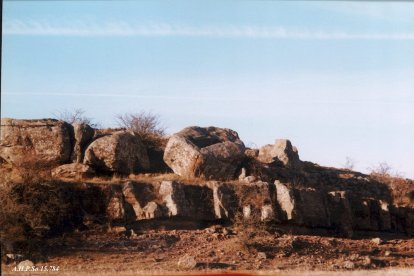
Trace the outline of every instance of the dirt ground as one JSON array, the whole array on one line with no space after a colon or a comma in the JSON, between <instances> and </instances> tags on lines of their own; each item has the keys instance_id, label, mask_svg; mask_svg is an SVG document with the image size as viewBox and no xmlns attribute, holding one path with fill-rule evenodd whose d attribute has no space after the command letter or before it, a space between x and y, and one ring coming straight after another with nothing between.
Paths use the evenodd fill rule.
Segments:
<instances>
[{"instance_id":1,"label":"dirt ground","mask_svg":"<svg viewBox=\"0 0 414 276\"><path fill-rule=\"evenodd\" d=\"M291 234L254 228L212 226L204 229L192 230L150 230L140 233L125 231L121 228L113 228L110 232L102 230L90 230L71 234L48 242L49 256L47 260L36 262L35 267L54 266L59 268L59 272L38 272L39 275L161 275L200 275L206 272L215 275L222 273L230 275L332 275L335 271L341 275L410 275L414 275L414 240L403 236L389 235L361 237L356 239ZM17 275L23 272L13 272L14 264L2 264L3 275Z\"/></svg>"}]
</instances>

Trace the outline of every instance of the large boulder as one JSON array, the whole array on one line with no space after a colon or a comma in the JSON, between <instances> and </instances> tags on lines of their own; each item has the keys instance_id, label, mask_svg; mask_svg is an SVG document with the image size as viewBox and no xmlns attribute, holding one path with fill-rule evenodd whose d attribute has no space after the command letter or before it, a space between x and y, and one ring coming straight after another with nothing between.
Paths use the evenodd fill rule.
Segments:
<instances>
[{"instance_id":1,"label":"large boulder","mask_svg":"<svg viewBox=\"0 0 414 276\"><path fill-rule=\"evenodd\" d=\"M115 172L125 174L140 172L145 171L149 169L149 161L146 148L142 143L140 138L132 133L125 131L119 131L107 136L102 137L97 139L88 146L85 153L84 164L89 165L98 171Z\"/></svg>"},{"instance_id":2,"label":"large boulder","mask_svg":"<svg viewBox=\"0 0 414 276\"><path fill-rule=\"evenodd\" d=\"M73 140L72 126L62 121L51 119L27 120L22 120L5 118L1 120L0 143L0 158L11 164L18 165L27 162L31 162L46 165L54 165L69 162L72 149L72 138Z\"/></svg>"},{"instance_id":3,"label":"large boulder","mask_svg":"<svg viewBox=\"0 0 414 276\"><path fill-rule=\"evenodd\" d=\"M273 145L266 145L260 148L259 153L257 159L264 163L272 163L276 161L283 163L283 165L289 168L296 169L300 168L301 162L299 158L298 151L291 143L288 139L277 139Z\"/></svg>"},{"instance_id":4,"label":"large boulder","mask_svg":"<svg viewBox=\"0 0 414 276\"><path fill-rule=\"evenodd\" d=\"M72 162L81 163L82 163L85 151L87 146L91 143L95 132L93 128L86 124L81 124L75 123L74 125L73 123L74 136L75 142L74 140L74 145L71 158Z\"/></svg>"},{"instance_id":5,"label":"large boulder","mask_svg":"<svg viewBox=\"0 0 414 276\"><path fill-rule=\"evenodd\" d=\"M233 179L235 176L240 165L244 158L244 153L245 147L243 143L239 138L237 132L232 130L214 127L188 127L170 137L164 153L164 160L169 167L178 175L189 178L198 177L209 179Z\"/></svg>"}]
</instances>

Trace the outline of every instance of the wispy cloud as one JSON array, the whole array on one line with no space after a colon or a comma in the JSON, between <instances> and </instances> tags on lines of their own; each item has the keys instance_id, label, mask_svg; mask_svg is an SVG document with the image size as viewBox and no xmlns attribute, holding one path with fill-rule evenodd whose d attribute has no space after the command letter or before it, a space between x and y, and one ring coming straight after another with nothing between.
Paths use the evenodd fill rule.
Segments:
<instances>
[{"instance_id":1,"label":"wispy cloud","mask_svg":"<svg viewBox=\"0 0 414 276\"><path fill-rule=\"evenodd\" d=\"M114 36L125 37L195 37L228 38L285 39L326 40L414 40L414 33L361 33L339 32L330 32L319 30L296 30L283 27L255 26L193 26L183 25L161 24L134 25L126 22L92 23L83 23L58 25L43 21L30 21L12 20L4 23L4 27L3 34L8 35L31 36L68 36L91 37L110 37Z\"/></svg>"}]
</instances>

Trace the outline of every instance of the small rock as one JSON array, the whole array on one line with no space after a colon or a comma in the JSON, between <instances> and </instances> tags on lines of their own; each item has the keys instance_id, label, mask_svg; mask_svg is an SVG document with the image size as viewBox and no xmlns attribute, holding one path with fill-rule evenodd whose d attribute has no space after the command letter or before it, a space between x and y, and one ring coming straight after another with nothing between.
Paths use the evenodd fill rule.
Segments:
<instances>
[{"instance_id":1,"label":"small rock","mask_svg":"<svg viewBox=\"0 0 414 276\"><path fill-rule=\"evenodd\" d=\"M268 259L267 258L266 253L264 252L258 252L257 255L257 259L262 260Z\"/></svg>"},{"instance_id":2,"label":"small rock","mask_svg":"<svg viewBox=\"0 0 414 276\"><path fill-rule=\"evenodd\" d=\"M6 262L15 261L23 260L24 256L20 254L6 254Z\"/></svg>"},{"instance_id":3,"label":"small rock","mask_svg":"<svg viewBox=\"0 0 414 276\"><path fill-rule=\"evenodd\" d=\"M376 238L371 239L371 242L375 243L373 244L379 245L383 243L383 241L379 238L378 237Z\"/></svg>"},{"instance_id":4,"label":"small rock","mask_svg":"<svg viewBox=\"0 0 414 276\"><path fill-rule=\"evenodd\" d=\"M350 261L345 261L342 266L344 267L342 268L349 269L354 269L355 267L355 266L354 262Z\"/></svg>"},{"instance_id":5,"label":"small rock","mask_svg":"<svg viewBox=\"0 0 414 276\"><path fill-rule=\"evenodd\" d=\"M387 250L386 252L385 250L384 256L390 256L391 255L391 251Z\"/></svg>"},{"instance_id":6,"label":"small rock","mask_svg":"<svg viewBox=\"0 0 414 276\"><path fill-rule=\"evenodd\" d=\"M18 269L24 269L28 267L30 268L35 265L34 264L32 261L29 260L25 260L21 262L17 265Z\"/></svg>"},{"instance_id":7,"label":"small rock","mask_svg":"<svg viewBox=\"0 0 414 276\"><path fill-rule=\"evenodd\" d=\"M123 226L114 226L116 227L111 227L110 230L110 232L118 234L125 233L126 233L126 228Z\"/></svg>"},{"instance_id":8,"label":"small rock","mask_svg":"<svg viewBox=\"0 0 414 276\"><path fill-rule=\"evenodd\" d=\"M365 256L363 261L363 265L368 266L370 266L372 264L372 260L371 257L367 256Z\"/></svg>"},{"instance_id":9,"label":"small rock","mask_svg":"<svg viewBox=\"0 0 414 276\"><path fill-rule=\"evenodd\" d=\"M257 178L254 176L248 176L244 178L244 182L251 183L255 182Z\"/></svg>"},{"instance_id":10,"label":"small rock","mask_svg":"<svg viewBox=\"0 0 414 276\"><path fill-rule=\"evenodd\" d=\"M184 255L178 260L177 265L180 269L189 270L193 269L196 267L197 263L193 257L189 255Z\"/></svg>"},{"instance_id":11,"label":"small rock","mask_svg":"<svg viewBox=\"0 0 414 276\"><path fill-rule=\"evenodd\" d=\"M359 258L359 254L354 254L350 255L349 259L350 261L354 261L358 259Z\"/></svg>"}]
</instances>

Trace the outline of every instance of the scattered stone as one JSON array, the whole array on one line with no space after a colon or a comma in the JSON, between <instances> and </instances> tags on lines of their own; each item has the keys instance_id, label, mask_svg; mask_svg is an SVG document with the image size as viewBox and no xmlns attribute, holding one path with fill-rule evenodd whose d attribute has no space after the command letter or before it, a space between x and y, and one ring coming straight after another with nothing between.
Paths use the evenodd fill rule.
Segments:
<instances>
[{"instance_id":1,"label":"scattered stone","mask_svg":"<svg viewBox=\"0 0 414 276\"><path fill-rule=\"evenodd\" d=\"M190 270L195 268L197 264L196 260L192 256L188 255L184 255L178 260L177 264L178 268L179 268L183 270Z\"/></svg>"},{"instance_id":2,"label":"scattered stone","mask_svg":"<svg viewBox=\"0 0 414 276\"><path fill-rule=\"evenodd\" d=\"M110 228L110 232L118 234L126 233L127 229L123 226L115 226Z\"/></svg>"},{"instance_id":3,"label":"scattered stone","mask_svg":"<svg viewBox=\"0 0 414 276\"><path fill-rule=\"evenodd\" d=\"M365 256L363 260L363 265L366 266L371 266L372 264L372 258L368 256Z\"/></svg>"},{"instance_id":4,"label":"scattered stone","mask_svg":"<svg viewBox=\"0 0 414 276\"><path fill-rule=\"evenodd\" d=\"M354 269L355 267L355 263L351 261L345 261L343 264L343 268L348 269Z\"/></svg>"},{"instance_id":5,"label":"scattered stone","mask_svg":"<svg viewBox=\"0 0 414 276\"><path fill-rule=\"evenodd\" d=\"M25 260L21 262L17 265L17 268L23 270L27 269L31 269L34 265L35 264L31 261L29 260Z\"/></svg>"},{"instance_id":6,"label":"scattered stone","mask_svg":"<svg viewBox=\"0 0 414 276\"><path fill-rule=\"evenodd\" d=\"M377 245L380 245L384 242L378 237L376 238L371 239L371 243L372 242Z\"/></svg>"},{"instance_id":7,"label":"scattered stone","mask_svg":"<svg viewBox=\"0 0 414 276\"><path fill-rule=\"evenodd\" d=\"M263 260L267 259L267 256L265 252L258 252L257 255L257 259L259 260Z\"/></svg>"},{"instance_id":8,"label":"scattered stone","mask_svg":"<svg viewBox=\"0 0 414 276\"><path fill-rule=\"evenodd\" d=\"M388 250L384 252L384 256L388 257L389 256L393 253L392 252Z\"/></svg>"},{"instance_id":9,"label":"scattered stone","mask_svg":"<svg viewBox=\"0 0 414 276\"><path fill-rule=\"evenodd\" d=\"M19 254L6 254L6 264L11 263L9 262L15 261L15 262L23 260L24 256L25 255Z\"/></svg>"}]
</instances>

